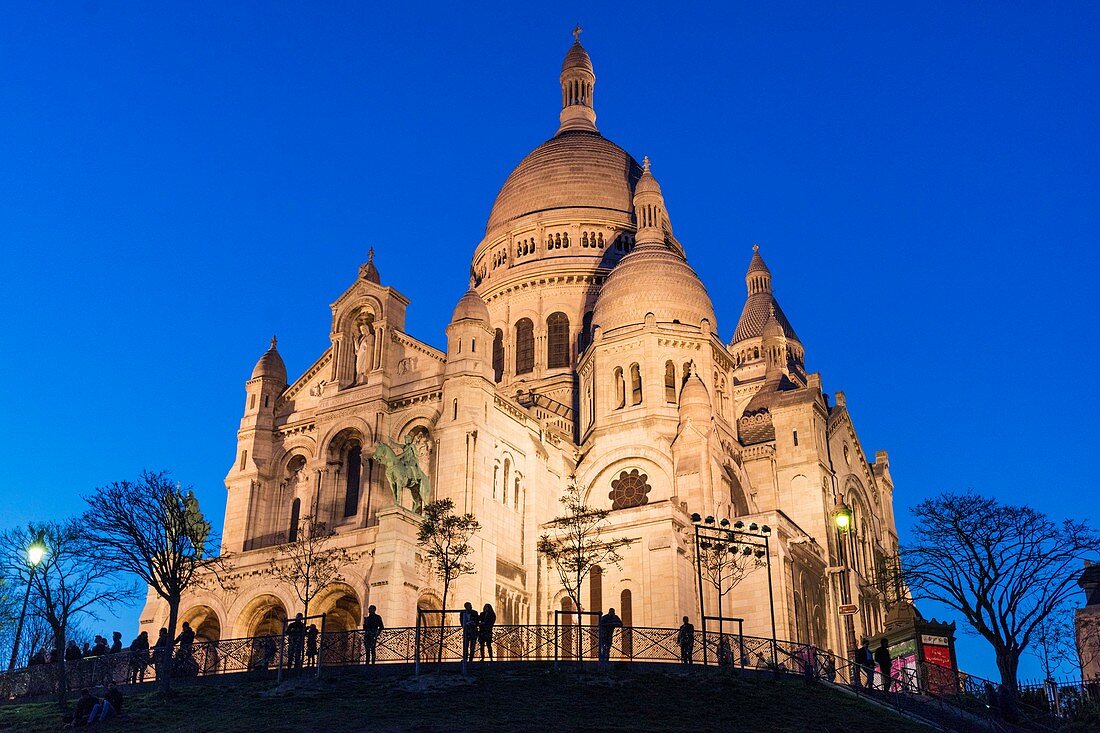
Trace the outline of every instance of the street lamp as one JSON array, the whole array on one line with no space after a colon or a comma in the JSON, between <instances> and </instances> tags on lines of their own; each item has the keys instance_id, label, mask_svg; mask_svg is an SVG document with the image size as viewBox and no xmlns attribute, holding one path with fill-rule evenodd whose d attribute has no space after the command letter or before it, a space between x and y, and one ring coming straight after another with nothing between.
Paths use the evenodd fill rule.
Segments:
<instances>
[{"instance_id":1,"label":"street lamp","mask_svg":"<svg viewBox=\"0 0 1100 733\"><path fill-rule=\"evenodd\" d=\"M772 656L773 668L777 662L777 638L769 540L772 533L772 527L751 522L747 527L742 520L735 521L731 530L727 519L716 522L713 516L702 517L699 513L693 513L690 518L694 525L696 564L699 594L700 618L703 628L703 657L706 664L706 628L707 616L705 611L701 549L708 549L712 546L727 545L729 554L740 553L760 559L766 558L772 637ZM718 606L720 636L723 631L721 580L719 575Z\"/></svg>"},{"instance_id":2,"label":"street lamp","mask_svg":"<svg viewBox=\"0 0 1100 733\"><path fill-rule=\"evenodd\" d=\"M834 522L839 532L848 532L852 525L853 511L846 505L842 503L835 506L834 511Z\"/></svg>"},{"instance_id":3,"label":"street lamp","mask_svg":"<svg viewBox=\"0 0 1100 733\"><path fill-rule=\"evenodd\" d=\"M35 538L27 548L27 557L29 569L27 586L20 616L17 624L9 666L9 671L14 669L17 659L21 634L24 622L34 575L36 569L48 550L44 537L44 530L40 530Z\"/></svg>"}]
</instances>

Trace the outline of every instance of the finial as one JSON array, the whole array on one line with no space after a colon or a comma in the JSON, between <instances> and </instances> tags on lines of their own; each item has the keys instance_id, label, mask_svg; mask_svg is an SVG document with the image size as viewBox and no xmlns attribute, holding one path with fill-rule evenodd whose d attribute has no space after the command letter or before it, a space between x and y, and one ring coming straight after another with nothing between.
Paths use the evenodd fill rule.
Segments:
<instances>
[{"instance_id":1,"label":"finial","mask_svg":"<svg viewBox=\"0 0 1100 733\"><path fill-rule=\"evenodd\" d=\"M270 346L270 350L275 350L277 346L277 338L274 334L271 339Z\"/></svg>"},{"instance_id":2,"label":"finial","mask_svg":"<svg viewBox=\"0 0 1100 733\"><path fill-rule=\"evenodd\" d=\"M754 253L758 253L759 249L759 245L754 243L753 248Z\"/></svg>"},{"instance_id":3,"label":"finial","mask_svg":"<svg viewBox=\"0 0 1100 733\"><path fill-rule=\"evenodd\" d=\"M476 284L476 279L472 271L469 278L469 289L474 291Z\"/></svg>"},{"instance_id":4,"label":"finial","mask_svg":"<svg viewBox=\"0 0 1100 733\"><path fill-rule=\"evenodd\" d=\"M644 156L643 161L643 170L646 172L650 172L650 160L648 156Z\"/></svg>"},{"instance_id":5,"label":"finial","mask_svg":"<svg viewBox=\"0 0 1100 733\"><path fill-rule=\"evenodd\" d=\"M372 263L374 258L374 248L370 247L368 251L368 263Z\"/></svg>"},{"instance_id":6,"label":"finial","mask_svg":"<svg viewBox=\"0 0 1100 733\"><path fill-rule=\"evenodd\" d=\"M579 37L583 30L578 23L572 31L573 38L574 36L575 43L579 43Z\"/></svg>"}]
</instances>

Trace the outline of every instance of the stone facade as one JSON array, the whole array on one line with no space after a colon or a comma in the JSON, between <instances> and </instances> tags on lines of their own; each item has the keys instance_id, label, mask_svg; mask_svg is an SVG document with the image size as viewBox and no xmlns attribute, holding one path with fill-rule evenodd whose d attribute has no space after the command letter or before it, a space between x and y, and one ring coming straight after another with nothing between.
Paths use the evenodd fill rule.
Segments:
<instances>
[{"instance_id":1,"label":"stone facade","mask_svg":"<svg viewBox=\"0 0 1100 733\"><path fill-rule=\"evenodd\" d=\"M722 342L712 304L675 234L653 172L597 132L593 100L595 76L588 54L575 42L563 64L561 129L521 162L500 190L484 236L473 253L471 287L456 306L443 353L405 332L406 298L383 282L371 258L332 306L331 347L291 383L274 341L248 380L235 461L228 475L223 549L235 556L235 592L196 591L182 610L204 638L248 636L274 627L283 614L300 610L291 590L274 585L264 571L274 546L285 541L296 518L311 513L328 522L355 559L343 584L330 588L310 608L330 613L329 628L356 627L367 604L375 604L390 626L412 625L417 606L438 606L438 593L415 543L417 517L408 490L396 504L374 450L380 442L400 453L408 443L431 482L432 498L450 497L459 510L475 513L484 528L475 539L478 573L457 581L454 599L494 603L500 623L553 623L553 610L563 608L564 590L534 548L542 524L558 513L558 497L571 474L588 490L588 503L612 509L608 535L629 539L620 568L608 567L584 595L590 611L615 607L629 625L675 626L684 614L697 619L699 603L693 560L692 513L770 525L777 635L840 651L882 630L882 603L875 579L897 546L889 459L884 451L868 456L857 437L842 393L825 395L820 376L806 371L804 348L773 294L770 270L755 250L746 275L747 301L731 342ZM770 635L767 577L758 570L724 599L726 615L744 617L746 634ZM151 596L141 622L152 631L165 622L166 608ZM834 508L842 503L853 511L853 531L842 535L834 527ZM837 606L850 600L861 608L847 632Z\"/></svg>"}]
</instances>

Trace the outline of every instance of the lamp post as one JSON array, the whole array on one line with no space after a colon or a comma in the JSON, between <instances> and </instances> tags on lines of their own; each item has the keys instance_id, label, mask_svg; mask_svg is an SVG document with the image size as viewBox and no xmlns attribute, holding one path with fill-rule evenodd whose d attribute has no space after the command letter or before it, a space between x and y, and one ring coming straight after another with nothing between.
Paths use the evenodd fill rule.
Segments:
<instances>
[{"instance_id":1,"label":"lamp post","mask_svg":"<svg viewBox=\"0 0 1100 733\"><path fill-rule=\"evenodd\" d=\"M849 549L845 540L850 542L853 519L853 510L844 503L839 503L834 507L833 518L837 533L837 545L839 557L841 561L841 603L845 605L851 604L850 572L849 563ZM849 657L854 659L856 646L854 617L848 613L845 617L845 631L848 638L848 649Z\"/></svg>"},{"instance_id":2,"label":"lamp post","mask_svg":"<svg viewBox=\"0 0 1100 733\"><path fill-rule=\"evenodd\" d=\"M47 551L47 547L44 538L44 530L40 530L35 538L27 548L27 557L29 568L28 580L25 595L17 625L14 639L12 652L9 664L9 671L13 670L17 660L21 635L35 571Z\"/></svg>"},{"instance_id":3,"label":"lamp post","mask_svg":"<svg viewBox=\"0 0 1100 733\"><path fill-rule=\"evenodd\" d=\"M706 661L706 619L703 584L703 574L701 548L705 547L709 549L710 544L727 545L731 553L743 550L746 555L752 554L759 558L766 558L771 626L771 654L773 667L777 666L777 637L769 542L772 529L767 525L759 525L754 521L746 526L745 521L737 520L730 529L728 520L723 519L716 525L714 516L708 516L704 519L697 512L691 515L695 533L696 568L698 580L700 611L700 619L703 626L704 639L703 643L704 665ZM719 567L718 606L718 614L721 630L723 622L722 618L721 567Z\"/></svg>"}]
</instances>

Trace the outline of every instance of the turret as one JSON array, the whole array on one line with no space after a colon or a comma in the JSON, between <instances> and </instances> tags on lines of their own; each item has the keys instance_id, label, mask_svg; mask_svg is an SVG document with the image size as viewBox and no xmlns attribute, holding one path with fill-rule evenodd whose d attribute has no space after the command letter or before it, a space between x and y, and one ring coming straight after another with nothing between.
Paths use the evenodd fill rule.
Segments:
<instances>
[{"instance_id":1,"label":"turret","mask_svg":"<svg viewBox=\"0 0 1100 733\"><path fill-rule=\"evenodd\" d=\"M474 280L471 276L470 287L457 303L452 319L446 330L448 341L445 373L448 377L460 374L472 374L492 380L492 354L493 332L489 325L489 313L484 301L476 291Z\"/></svg>"},{"instance_id":2,"label":"turret","mask_svg":"<svg viewBox=\"0 0 1100 733\"><path fill-rule=\"evenodd\" d=\"M582 29L578 26L573 30L574 43L564 58L560 79L562 94L562 106L559 132L570 130L581 130L596 131L596 115L593 104L593 96L595 81L594 69L590 57L578 40Z\"/></svg>"},{"instance_id":3,"label":"turret","mask_svg":"<svg viewBox=\"0 0 1100 733\"><path fill-rule=\"evenodd\" d=\"M273 424L275 404L278 398L287 387L287 369L277 349L277 339L273 336L268 350L260 357L253 370L251 377L246 383L246 406L242 425L264 426L269 427Z\"/></svg>"}]
</instances>

